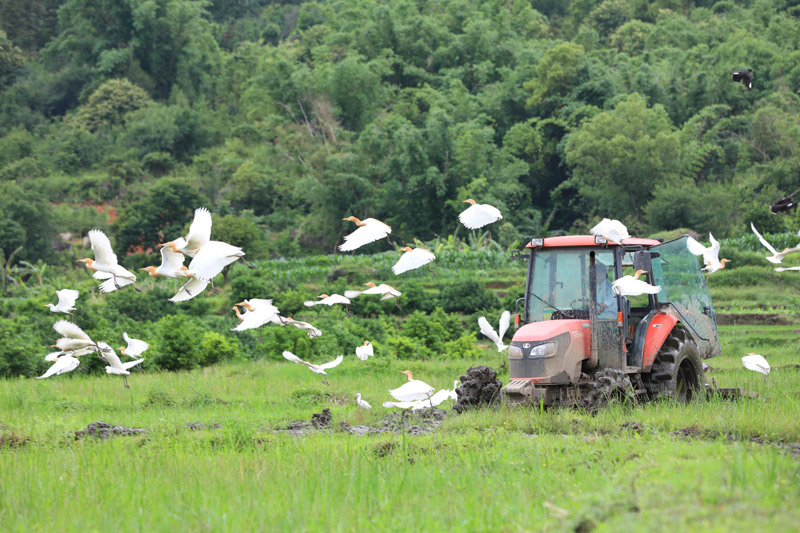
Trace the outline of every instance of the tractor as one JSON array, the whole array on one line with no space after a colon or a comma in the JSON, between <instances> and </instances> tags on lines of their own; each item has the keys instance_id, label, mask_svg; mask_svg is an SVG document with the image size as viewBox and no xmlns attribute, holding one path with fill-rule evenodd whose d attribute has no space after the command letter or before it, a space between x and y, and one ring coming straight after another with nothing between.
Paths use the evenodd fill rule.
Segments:
<instances>
[{"instance_id":1,"label":"tractor","mask_svg":"<svg viewBox=\"0 0 800 533\"><path fill-rule=\"evenodd\" d=\"M629 238L620 244L594 234L531 239L526 248L530 253L513 252L513 257L529 263L524 297L518 299L515 320L516 330L508 351L510 382L500 392L511 403L531 403L544 406L579 405L589 407L621 393L639 400L670 397L682 402L705 395L707 387L702 360L720 355L720 343L716 320L706 280L697 258L687 248L685 235L665 243L660 239ZM610 286L614 280L638 270L644 271L644 280L663 289L657 294L627 298L616 294ZM519 303L525 302L520 314Z\"/></svg>"}]
</instances>

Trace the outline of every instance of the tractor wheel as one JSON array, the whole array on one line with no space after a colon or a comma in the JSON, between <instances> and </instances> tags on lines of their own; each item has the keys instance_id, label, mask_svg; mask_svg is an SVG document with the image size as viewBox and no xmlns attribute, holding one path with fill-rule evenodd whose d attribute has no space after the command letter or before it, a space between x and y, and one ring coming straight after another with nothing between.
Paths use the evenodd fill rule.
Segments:
<instances>
[{"instance_id":1,"label":"tractor wheel","mask_svg":"<svg viewBox=\"0 0 800 533\"><path fill-rule=\"evenodd\" d=\"M588 411L593 413L618 401L629 401L635 399L635 392L629 377L622 370L610 368L607 368L596 372L586 387L586 391L582 395L579 405Z\"/></svg>"},{"instance_id":2,"label":"tractor wheel","mask_svg":"<svg viewBox=\"0 0 800 533\"><path fill-rule=\"evenodd\" d=\"M667 338L656 356L649 375L644 376L644 383L651 399L660 398L672 398L681 403L687 402L696 396L701 397L705 383L705 378L701 359L695 344L683 327L677 325Z\"/></svg>"}]
</instances>

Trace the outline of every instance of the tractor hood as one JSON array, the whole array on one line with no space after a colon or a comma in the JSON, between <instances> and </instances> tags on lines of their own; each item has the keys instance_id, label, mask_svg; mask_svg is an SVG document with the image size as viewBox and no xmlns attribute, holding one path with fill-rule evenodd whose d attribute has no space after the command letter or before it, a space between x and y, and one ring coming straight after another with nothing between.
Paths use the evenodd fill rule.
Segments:
<instances>
[{"instance_id":1,"label":"tractor hood","mask_svg":"<svg viewBox=\"0 0 800 533\"><path fill-rule=\"evenodd\" d=\"M576 319L542 321L526 324L515 333L509 349L509 374L511 379L533 380L534 383L563 385L576 382L580 374L581 362L590 355L590 324L588 320Z\"/></svg>"},{"instance_id":2,"label":"tractor hood","mask_svg":"<svg viewBox=\"0 0 800 533\"><path fill-rule=\"evenodd\" d=\"M583 329L588 339L590 324L588 320L570 319L572 320L554 320L535 322L524 325L513 335L513 342L535 342L544 341L565 333L570 332L583 333Z\"/></svg>"}]
</instances>

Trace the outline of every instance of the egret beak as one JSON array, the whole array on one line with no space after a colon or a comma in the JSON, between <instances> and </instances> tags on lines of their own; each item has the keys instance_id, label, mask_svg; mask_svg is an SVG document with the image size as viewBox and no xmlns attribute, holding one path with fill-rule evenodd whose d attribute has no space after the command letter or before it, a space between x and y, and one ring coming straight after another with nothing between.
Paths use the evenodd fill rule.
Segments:
<instances>
[{"instance_id":1,"label":"egret beak","mask_svg":"<svg viewBox=\"0 0 800 533\"><path fill-rule=\"evenodd\" d=\"M45 304L41 307L49 307L47 306L51 304Z\"/></svg>"},{"instance_id":2,"label":"egret beak","mask_svg":"<svg viewBox=\"0 0 800 533\"><path fill-rule=\"evenodd\" d=\"M407 246L403 248L401 248L401 251L408 252L409 252L413 251L411 247Z\"/></svg>"},{"instance_id":3,"label":"egret beak","mask_svg":"<svg viewBox=\"0 0 800 533\"><path fill-rule=\"evenodd\" d=\"M475 200L470 198L461 202L464 203L468 203L475 206L476 202Z\"/></svg>"}]
</instances>

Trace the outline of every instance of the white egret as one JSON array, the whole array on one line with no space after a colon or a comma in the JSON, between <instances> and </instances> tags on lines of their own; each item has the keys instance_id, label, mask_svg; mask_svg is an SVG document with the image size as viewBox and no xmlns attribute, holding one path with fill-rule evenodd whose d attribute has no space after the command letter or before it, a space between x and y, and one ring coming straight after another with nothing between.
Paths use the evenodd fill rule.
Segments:
<instances>
[{"instance_id":1,"label":"white egret","mask_svg":"<svg viewBox=\"0 0 800 533\"><path fill-rule=\"evenodd\" d=\"M344 236L344 243L339 246L339 251L353 251L367 244L381 239L388 236L391 232L391 227L376 219L369 218L362 221L352 215L342 220L355 222L358 227L354 232Z\"/></svg>"},{"instance_id":2,"label":"white egret","mask_svg":"<svg viewBox=\"0 0 800 533\"><path fill-rule=\"evenodd\" d=\"M261 339L261 328L264 324L271 323L283 324L283 321L279 314L278 308L272 304L272 299L247 299L234 305L233 309L241 323L231 330L240 331L259 328L259 342ZM237 306L242 306L246 311L244 315L241 314Z\"/></svg>"},{"instance_id":3,"label":"white egret","mask_svg":"<svg viewBox=\"0 0 800 533\"><path fill-rule=\"evenodd\" d=\"M361 399L361 394L357 392L356 397L356 402L359 407L366 409L371 409L371 405L366 401Z\"/></svg>"},{"instance_id":4,"label":"white egret","mask_svg":"<svg viewBox=\"0 0 800 533\"><path fill-rule=\"evenodd\" d=\"M477 204L475 200L470 198L461 203L469 203L471 206L459 214L459 220L466 228L474 230L495 222L503 218L501 212L495 207L488 204Z\"/></svg>"},{"instance_id":5,"label":"white egret","mask_svg":"<svg viewBox=\"0 0 800 533\"><path fill-rule=\"evenodd\" d=\"M638 296L644 294L658 294L663 287L651 285L643 280L638 279L642 274L646 274L646 270L636 270L633 276L629 275L623 276L612 283L612 289L614 293L620 296Z\"/></svg>"},{"instance_id":6,"label":"white egret","mask_svg":"<svg viewBox=\"0 0 800 533\"><path fill-rule=\"evenodd\" d=\"M478 322L481 333L490 339L496 344L498 352L501 352L509 347L503 344L503 338L510 325L510 311L505 310L501 315L499 323L499 335L489 323L487 319L483 316L479 317Z\"/></svg>"},{"instance_id":7,"label":"white egret","mask_svg":"<svg viewBox=\"0 0 800 533\"><path fill-rule=\"evenodd\" d=\"M52 347L58 347L59 350L65 351L71 351L81 349L95 345L94 341L79 327L74 323L64 320L60 320L53 325L54 330L62 336Z\"/></svg>"},{"instance_id":8,"label":"white egret","mask_svg":"<svg viewBox=\"0 0 800 533\"><path fill-rule=\"evenodd\" d=\"M433 394L434 388L422 381L413 379L411 371L407 370L401 372L407 375L409 381L396 389L389 390L390 395L399 401L404 402L427 399Z\"/></svg>"},{"instance_id":9,"label":"white egret","mask_svg":"<svg viewBox=\"0 0 800 533\"><path fill-rule=\"evenodd\" d=\"M692 237L687 237L687 248L693 255L702 256L705 266L702 270L705 270L709 274L725 268L725 263L730 262L728 259L719 259L720 248L720 243L709 233L711 246L705 247Z\"/></svg>"},{"instance_id":10,"label":"white egret","mask_svg":"<svg viewBox=\"0 0 800 533\"><path fill-rule=\"evenodd\" d=\"M380 295L382 300L394 298L396 307L402 310L402 308L398 303L398 299L402 294L401 292L386 284L381 284L376 286L373 282L369 282L364 285L370 288L360 291L351 290L345 291L344 296L348 298L354 298L363 295Z\"/></svg>"},{"instance_id":11,"label":"white egret","mask_svg":"<svg viewBox=\"0 0 800 533\"><path fill-rule=\"evenodd\" d=\"M99 350L99 354L107 361L109 365L105 367L107 374L123 375L124 388L130 388L127 382L127 378L126 376L130 374L129 369L143 362L143 358L137 359L124 363L122 363L117 355L109 345L103 342L98 342L97 346Z\"/></svg>"},{"instance_id":12,"label":"white egret","mask_svg":"<svg viewBox=\"0 0 800 533\"><path fill-rule=\"evenodd\" d=\"M413 249L407 246L401 249L404 253L392 268L393 274L398 275L407 271L415 269L435 261L435 255L430 251L420 248Z\"/></svg>"},{"instance_id":13,"label":"white egret","mask_svg":"<svg viewBox=\"0 0 800 533\"><path fill-rule=\"evenodd\" d=\"M245 252L240 248L221 241L210 241L198 250L189 265L189 270L195 273L195 277L211 281L215 277L222 272L225 267L238 260L242 260L246 264L244 260Z\"/></svg>"},{"instance_id":14,"label":"white egret","mask_svg":"<svg viewBox=\"0 0 800 533\"><path fill-rule=\"evenodd\" d=\"M748 353L748 355L741 358L743 364L746 369L761 373L765 375L765 377L769 374L771 369L769 364L765 358L761 355L753 353Z\"/></svg>"},{"instance_id":15,"label":"white egret","mask_svg":"<svg viewBox=\"0 0 800 533\"><path fill-rule=\"evenodd\" d=\"M768 251L772 253L772 256L766 256L767 260L775 264L778 264L782 262L783 257L789 254L799 252L800 250L800 244L792 248L785 248L782 252L778 252L756 229L753 223L751 223L751 229L760 241L762 245L766 247ZM775 271L783 271L777 269Z\"/></svg>"},{"instance_id":16,"label":"white egret","mask_svg":"<svg viewBox=\"0 0 800 533\"><path fill-rule=\"evenodd\" d=\"M75 310L75 302L79 296L79 291L70 289L64 289L56 291L58 299L58 304L55 305L51 303L42 305L45 307L49 307L51 312L60 312L72 315L71 311Z\"/></svg>"},{"instance_id":17,"label":"white egret","mask_svg":"<svg viewBox=\"0 0 800 533\"><path fill-rule=\"evenodd\" d=\"M117 258L112 249L110 241L106 235L100 230L93 229L88 232L88 236L90 240L95 259L85 258L76 260L85 264L88 269L94 271L93 278L100 279L108 280L100 285L101 291L105 293L114 291L132 283L137 291L140 291L135 285L136 275L118 264Z\"/></svg>"},{"instance_id":18,"label":"white egret","mask_svg":"<svg viewBox=\"0 0 800 533\"><path fill-rule=\"evenodd\" d=\"M331 306L339 304L345 305L348 314L350 314L349 306L350 302L350 299L338 294L326 295L328 294L322 294L318 296L319 299L315 301L305 301L303 306L310 307L320 305L324 305Z\"/></svg>"},{"instance_id":19,"label":"white egret","mask_svg":"<svg viewBox=\"0 0 800 533\"><path fill-rule=\"evenodd\" d=\"M158 267L152 266L147 266L138 270L148 271L150 276L155 277L164 277L174 279L186 277L194 277L194 273L189 271L187 267L183 265L185 257L182 253L173 251L169 246L162 246L160 250L161 259L161 263Z\"/></svg>"},{"instance_id":20,"label":"white egret","mask_svg":"<svg viewBox=\"0 0 800 533\"><path fill-rule=\"evenodd\" d=\"M196 296L205 290L205 288L209 285L210 281L193 277L185 283L173 297L168 300L174 302L181 302L186 301Z\"/></svg>"},{"instance_id":21,"label":"white egret","mask_svg":"<svg viewBox=\"0 0 800 533\"><path fill-rule=\"evenodd\" d=\"M370 357L374 356L374 352L373 345L366 339L363 344L355 348L355 353L358 358L363 361L367 360Z\"/></svg>"},{"instance_id":22,"label":"white egret","mask_svg":"<svg viewBox=\"0 0 800 533\"><path fill-rule=\"evenodd\" d=\"M68 354L64 354L54 359L54 364L41 376L37 377L37 379L43 379L48 378L54 375L58 375L73 371L79 366L80 362L76 357Z\"/></svg>"},{"instance_id":23,"label":"white egret","mask_svg":"<svg viewBox=\"0 0 800 533\"><path fill-rule=\"evenodd\" d=\"M195 256L199 249L209 243L211 234L212 222L211 213L205 207L195 208L194 217L189 232L186 236L158 245L159 248L168 246L173 253L180 253L185 254L191 257Z\"/></svg>"},{"instance_id":24,"label":"white egret","mask_svg":"<svg viewBox=\"0 0 800 533\"><path fill-rule=\"evenodd\" d=\"M309 338L313 338L318 337L322 335L322 331L315 327L309 323L301 321L297 321L290 317L285 318L286 325L291 325L299 329L306 331Z\"/></svg>"},{"instance_id":25,"label":"white egret","mask_svg":"<svg viewBox=\"0 0 800 533\"><path fill-rule=\"evenodd\" d=\"M129 337L127 332L123 332L123 339L127 342L127 347L120 347L119 349L122 354L131 357L138 358L142 357L142 353L148 349L149 345L147 342Z\"/></svg>"},{"instance_id":26,"label":"white egret","mask_svg":"<svg viewBox=\"0 0 800 533\"><path fill-rule=\"evenodd\" d=\"M323 375L327 375L326 370L337 366L343 361L343 355L340 355L332 361L321 365L316 365L303 360L292 353L288 351L283 351L282 355L286 359L294 363L306 365L312 372ZM323 377L323 383L328 384L327 380Z\"/></svg>"},{"instance_id":27,"label":"white egret","mask_svg":"<svg viewBox=\"0 0 800 533\"><path fill-rule=\"evenodd\" d=\"M775 268L776 273L777 272L792 271L796 271L800 270L800 266L795 266L793 267L779 267Z\"/></svg>"},{"instance_id":28,"label":"white egret","mask_svg":"<svg viewBox=\"0 0 800 533\"><path fill-rule=\"evenodd\" d=\"M603 218L603 220L592 228L590 230L591 235L601 236L612 242L621 243L630 236L625 225L618 220L613 219Z\"/></svg>"}]
</instances>

